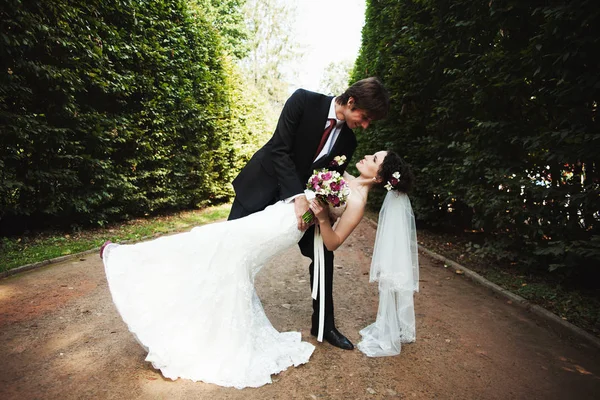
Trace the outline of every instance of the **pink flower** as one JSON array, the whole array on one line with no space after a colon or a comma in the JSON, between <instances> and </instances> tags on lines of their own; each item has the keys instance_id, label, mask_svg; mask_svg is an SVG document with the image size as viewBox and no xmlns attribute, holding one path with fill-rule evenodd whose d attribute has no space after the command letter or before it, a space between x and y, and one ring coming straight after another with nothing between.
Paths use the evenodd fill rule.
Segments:
<instances>
[{"instance_id":1,"label":"pink flower","mask_svg":"<svg viewBox=\"0 0 600 400\"><path fill-rule=\"evenodd\" d=\"M308 180L306 188L315 193L316 196L333 207L338 207L346 203L350 191L347 182L342 179L340 171L329 171L325 169L319 171L315 170L313 174ZM311 222L314 217L310 211L307 211L301 218L306 222Z\"/></svg>"}]
</instances>

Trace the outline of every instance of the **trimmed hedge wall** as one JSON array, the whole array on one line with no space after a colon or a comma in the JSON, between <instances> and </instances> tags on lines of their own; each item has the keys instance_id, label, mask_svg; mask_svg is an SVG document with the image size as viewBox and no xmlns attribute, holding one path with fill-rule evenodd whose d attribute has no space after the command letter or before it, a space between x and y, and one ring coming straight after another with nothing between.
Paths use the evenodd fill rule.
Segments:
<instances>
[{"instance_id":1,"label":"trimmed hedge wall","mask_svg":"<svg viewBox=\"0 0 600 400\"><path fill-rule=\"evenodd\" d=\"M368 0L361 53L355 67L352 80L374 75L380 76L393 95L393 105L390 118L377 124L369 136L360 136L360 153L393 147L415 167L418 181L412 199L420 223L481 232L486 240L470 249L506 261L517 262L552 270L564 267L600 272L600 130L598 118L598 102L600 98L600 9L595 1L522 1Z\"/></svg>"},{"instance_id":2,"label":"trimmed hedge wall","mask_svg":"<svg viewBox=\"0 0 600 400\"><path fill-rule=\"evenodd\" d=\"M54 0L6 0L0 10L0 233L18 233L30 228L52 228L77 224L98 224L164 210L187 208L228 199L232 195L229 180L245 154L233 148L232 143L250 141L244 127L231 122L238 110L233 102L242 84L228 77L236 67L227 62L220 34L199 12L191 14L186 1L176 0L141 1L137 0Z\"/></svg>"}]
</instances>

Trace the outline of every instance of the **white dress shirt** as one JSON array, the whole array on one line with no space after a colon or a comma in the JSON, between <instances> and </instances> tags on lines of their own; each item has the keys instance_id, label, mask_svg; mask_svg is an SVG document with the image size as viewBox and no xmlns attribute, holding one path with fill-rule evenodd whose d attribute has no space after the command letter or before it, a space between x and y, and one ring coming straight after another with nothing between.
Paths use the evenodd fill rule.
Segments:
<instances>
[{"instance_id":1,"label":"white dress shirt","mask_svg":"<svg viewBox=\"0 0 600 400\"><path fill-rule=\"evenodd\" d=\"M337 119L335 109L335 96L331 102L331 103L328 115L328 119L326 124L324 130L328 127L331 122L329 120L334 118L336 125L333 130L330 134L323 148L316 158L312 161L314 162L325 156L330 152L334 145L341 131L344 121Z\"/></svg>"}]
</instances>

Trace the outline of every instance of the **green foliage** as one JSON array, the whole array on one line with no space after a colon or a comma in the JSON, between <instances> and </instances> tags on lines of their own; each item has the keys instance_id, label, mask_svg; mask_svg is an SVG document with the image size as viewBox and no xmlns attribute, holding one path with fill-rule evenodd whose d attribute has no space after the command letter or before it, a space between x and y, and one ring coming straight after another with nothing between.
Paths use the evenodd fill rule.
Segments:
<instances>
[{"instance_id":1,"label":"green foliage","mask_svg":"<svg viewBox=\"0 0 600 400\"><path fill-rule=\"evenodd\" d=\"M231 92L239 89L229 82L224 64L224 48L235 45L234 34L226 38L219 29L229 26L214 26L214 21L190 12L186 0L141 1L137 0L82 0L32 1L7 0L1 5L0 64L0 119L2 145L0 150L0 224L3 231L21 231L27 228L79 224L103 224L108 221L170 209L180 209L227 200L232 194L229 183L239 153L223 158L223 149L236 141L239 131L228 130L231 113ZM237 2L232 0L225 5L233 9ZM223 12L223 8L206 14Z\"/></svg>"},{"instance_id":2,"label":"green foliage","mask_svg":"<svg viewBox=\"0 0 600 400\"><path fill-rule=\"evenodd\" d=\"M188 2L193 15L209 22L219 34L222 39L223 46L226 52L238 59L245 57L250 52L247 44L248 34L244 19L244 15L242 10L245 0L189 0Z\"/></svg>"},{"instance_id":3,"label":"green foliage","mask_svg":"<svg viewBox=\"0 0 600 400\"><path fill-rule=\"evenodd\" d=\"M319 92L322 93L336 96L342 94L349 87L348 83L353 66L353 62L346 60L329 63L326 67L319 83Z\"/></svg>"},{"instance_id":4,"label":"green foliage","mask_svg":"<svg viewBox=\"0 0 600 400\"><path fill-rule=\"evenodd\" d=\"M295 73L295 67L302 55L297 39L297 35L293 28L295 5L287 0L245 0L244 9L244 14L248 39L246 43L248 50L247 57L241 60L241 65L248 79L268 97L273 111L279 113L289 95L288 89L289 83Z\"/></svg>"},{"instance_id":5,"label":"green foliage","mask_svg":"<svg viewBox=\"0 0 600 400\"><path fill-rule=\"evenodd\" d=\"M231 204L224 204L219 206L211 207L201 210L187 211L133 220L123 223L114 223L104 228L75 231L68 233L50 230L40 234L15 237L0 237L0 273L21 266L81 252L100 247L107 239L115 243L138 241L157 235L188 230L193 227L225 219L229 213ZM97 253L92 255L97 258Z\"/></svg>"},{"instance_id":6,"label":"green foliage","mask_svg":"<svg viewBox=\"0 0 600 400\"><path fill-rule=\"evenodd\" d=\"M412 197L416 214L422 223L481 231L488 239L478 251L505 261L515 261L551 269L566 267L598 270L600 262L600 181L598 176L600 140L597 112L600 90L598 75L600 36L595 28L600 22L600 10L592 0L545 2L496 1L486 2L431 0L410 1L370 0L367 6L362 48L353 73L353 81L371 75L380 76L392 94L393 105L388 119L377 124L366 140L360 141L359 154L386 148L396 149L415 168L417 183Z\"/></svg>"},{"instance_id":7,"label":"green foliage","mask_svg":"<svg viewBox=\"0 0 600 400\"><path fill-rule=\"evenodd\" d=\"M230 108L223 125L225 130L237 133L231 137L224 149L230 153L230 167L228 183L236 176L238 171L243 168L258 148L268 141L274 131L278 116L269 105L269 100L245 75L242 70L237 64L230 62L225 62L226 82L229 88L229 96L228 103Z\"/></svg>"}]
</instances>

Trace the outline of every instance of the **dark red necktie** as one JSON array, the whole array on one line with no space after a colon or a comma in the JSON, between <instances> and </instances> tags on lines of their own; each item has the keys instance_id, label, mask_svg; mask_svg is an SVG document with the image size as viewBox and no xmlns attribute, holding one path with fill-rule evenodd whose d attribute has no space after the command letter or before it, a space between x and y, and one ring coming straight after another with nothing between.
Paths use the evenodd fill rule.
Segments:
<instances>
[{"instance_id":1,"label":"dark red necktie","mask_svg":"<svg viewBox=\"0 0 600 400\"><path fill-rule=\"evenodd\" d=\"M328 127L325 130L323 134L322 138L315 154L314 159L316 159L322 150L327 140L333 129L336 125L336 120L334 119L327 119L330 123Z\"/></svg>"}]
</instances>

